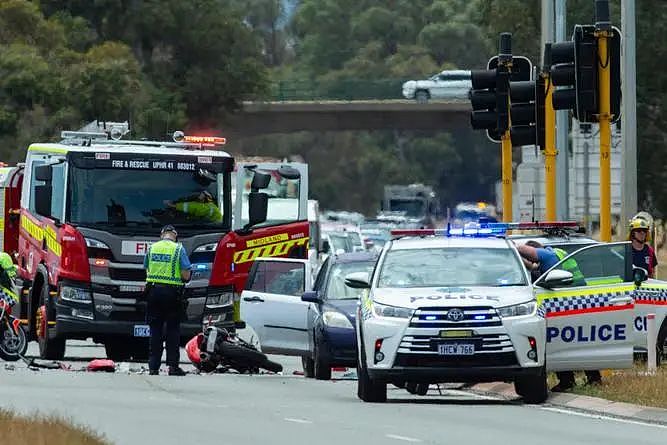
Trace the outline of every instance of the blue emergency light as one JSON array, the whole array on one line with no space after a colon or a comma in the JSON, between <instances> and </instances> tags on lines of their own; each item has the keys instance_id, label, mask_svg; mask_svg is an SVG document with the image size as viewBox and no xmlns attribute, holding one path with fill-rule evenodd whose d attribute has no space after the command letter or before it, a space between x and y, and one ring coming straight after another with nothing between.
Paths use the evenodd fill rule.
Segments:
<instances>
[{"instance_id":1,"label":"blue emergency light","mask_svg":"<svg viewBox=\"0 0 667 445\"><path fill-rule=\"evenodd\" d=\"M508 230L537 230L560 229L576 229L580 227L579 223L572 221L547 221L545 222L513 222L507 223L491 222L469 223L462 227L452 227L449 224L446 229L397 229L391 231L392 236L398 237L407 236L416 236L420 237L431 236L443 236L492 237L505 236Z\"/></svg>"}]
</instances>

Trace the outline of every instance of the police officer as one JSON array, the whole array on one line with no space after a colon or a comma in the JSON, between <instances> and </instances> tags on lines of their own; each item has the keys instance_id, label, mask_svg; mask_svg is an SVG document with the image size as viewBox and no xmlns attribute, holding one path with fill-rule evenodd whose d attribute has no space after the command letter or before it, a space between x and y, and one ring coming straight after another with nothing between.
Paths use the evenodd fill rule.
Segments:
<instances>
[{"instance_id":1,"label":"police officer","mask_svg":"<svg viewBox=\"0 0 667 445\"><path fill-rule=\"evenodd\" d=\"M163 347L163 329L166 324L166 336L167 364L169 368L169 375L183 376L185 372L179 367L180 341L180 321L183 309L182 300L182 292L184 283L190 279L191 271L191 265L184 248L177 240L177 232L173 226L167 225L161 230L161 240L150 247L144 261L144 266L147 272L147 293L148 307L147 316L150 327L150 342L149 371L150 375L158 375L160 367Z\"/></svg>"}]
</instances>

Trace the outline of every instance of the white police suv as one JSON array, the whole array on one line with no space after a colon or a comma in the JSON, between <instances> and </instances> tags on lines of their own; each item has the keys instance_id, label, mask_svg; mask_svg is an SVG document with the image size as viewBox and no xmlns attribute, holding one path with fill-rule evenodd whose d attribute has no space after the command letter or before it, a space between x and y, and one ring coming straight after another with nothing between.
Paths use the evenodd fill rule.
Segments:
<instances>
[{"instance_id":1,"label":"white police suv","mask_svg":"<svg viewBox=\"0 0 667 445\"><path fill-rule=\"evenodd\" d=\"M538 312L536 297L527 272L513 243L499 236L464 236L463 229L451 230L442 236L423 236L428 235L442 235L442 231L408 230L391 232L399 238L386 244L371 277L363 273L349 274L345 282L349 287L368 288L361 300L356 323L359 349L358 358L358 397L367 402L385 402L388 384L453 382L514 381L516 390L528 403L542 403L547 397L545 358L546 319ZM476 230L477 235L495 235L490 231ZM559 275L572 275L561 270Z\"/></svg>"}]
</instances>

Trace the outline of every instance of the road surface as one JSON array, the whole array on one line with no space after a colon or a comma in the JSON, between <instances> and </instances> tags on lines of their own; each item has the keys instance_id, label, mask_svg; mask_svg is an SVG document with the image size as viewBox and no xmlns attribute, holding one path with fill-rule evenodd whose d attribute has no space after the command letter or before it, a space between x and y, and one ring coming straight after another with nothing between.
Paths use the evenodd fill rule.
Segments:
<instances>
[{"instance_id":1,"label":"road surface","mask_svg":"<svg viewBox=\"0 0 667 445\"><path fill-rule=\"evenodd\" d=\"M184 377L154 376L133 372L101 373L55 370L29 371L22 362L14 366L0 363L0 405L23 412L56 413L93 428L117 444L174 444L197 443L276 445L305 443L324 444L398 444L402 443L441 444L577 444L664 444L666 427L656 426L572 413L548 406L541 407L477 396L455 389L446 389L440 394L435 385L425 397L411 396L403 390L390 389L388 404L366 404L356 399L356 381L348 378L325 382L308 379L292 373L299 368L299 361L293 358L278 357L285 367L284 375L189 375ZM70 342L67 353L82 359L67 362L75 369L84 367L89 357L104 356L104 349L81 342Z\"/></svg>"}]
</instances>

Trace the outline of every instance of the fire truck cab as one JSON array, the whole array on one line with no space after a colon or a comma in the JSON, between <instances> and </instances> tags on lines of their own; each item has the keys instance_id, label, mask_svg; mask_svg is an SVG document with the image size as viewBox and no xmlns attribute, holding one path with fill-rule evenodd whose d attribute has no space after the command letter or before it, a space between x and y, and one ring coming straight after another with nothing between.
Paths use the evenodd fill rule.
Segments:
<instances>
[{"instance_id":1,"label":"fire truck cab","mask_svg":"<svg viewBox=\"0 0 667 445\"><path fill-rule=\"evenodd\" d=\"M21 289L21 317L31 339L39 341L40 357L54 359L64 358L67 339L91 339L105 345L107 356L115 360L144 360L148 356L144 258L151 243L158 241L161 226L174 224L193 266L192 278L184 287L184 299L187 303L186 316L181 325L182 340L188 339L201 330L202 320L232 329L239 323L238 300L253 260L259 255L306 258L308 237L307 204L307 165L272 165L265 170L262 164L236 166L233 157L215 147L222 138L200 137L188 138L180 132L175 133L173 142L125 141L113 130L105 133L63 132L63 142L55 144L33 144L29 147L25 164L0 173L4 175L4 247L17 259ZM238 215L233 217L233 190L236 195ZM273 220L267 220L267 209L273 211Z\"/></svg>"}]
</instances>

